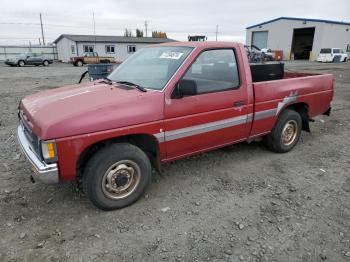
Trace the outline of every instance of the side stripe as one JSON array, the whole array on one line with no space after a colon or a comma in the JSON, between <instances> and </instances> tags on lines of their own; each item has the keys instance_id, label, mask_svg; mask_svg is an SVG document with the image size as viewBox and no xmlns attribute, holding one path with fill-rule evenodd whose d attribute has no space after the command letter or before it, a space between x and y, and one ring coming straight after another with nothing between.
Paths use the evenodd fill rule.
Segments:
<instances>
[{"instance_id":1,"label":"side stripe","mask_svg":"<svg viewBox=\"0 0 350 262\"><path fill-rule=\"evenodd\" d=\"M208 132L217 130L233 126L245 123L247 122L247 115L242 115L242 116L230 118L199 125L193 126L165 132L165 141L169 141L181 138L195 135Z\"/></svg>"},{"instance_id":2,"label":"side stripe","mask_svg":"<svg viewBox=\"0 0 350 262\"><path fill-rule=\"evenodd\" d=\"M277 112L277 109L275 108L273 109L265 110L256 112L254 116L254 120L258 120L271 117L275 116Z\"/></svg>"},{"instance_id":3,"label":"side stripe","mask_svg":"<svg viewBox=\"0 0 350 262\"><path fill-rule=\"evenodd\" d=\"M160 143L166 141L170 141L186 137L204 133L217 130L242 124L247 123L252 121L254 116L254 120L259 120L275 116L277 112L277 108L266 110L257 112L255 114L248 114L240 116L221 120L203 124L178 129L154 134Z\"/></svg>"},{"instance_id":4,"label":"side stripe","mask_svg":"<svg viewBox=\"0 0 350 262\"><path fill-rule=\"evenodd\" d=\"M255 112L255 114L248 114L236 117L221 120L199 125L192 126L175 130L158 133L153 135L158 139L159 142L170 141L186 137L208 132L217 130L245 123L251 122L254 115L254 120L259 120L276 116L286 105L297 100L298 95L298 91L291 91L289 95L285 97L282 101L278 103L277 108L270 109L261 111Z\"/></svg>"}]
</instances>

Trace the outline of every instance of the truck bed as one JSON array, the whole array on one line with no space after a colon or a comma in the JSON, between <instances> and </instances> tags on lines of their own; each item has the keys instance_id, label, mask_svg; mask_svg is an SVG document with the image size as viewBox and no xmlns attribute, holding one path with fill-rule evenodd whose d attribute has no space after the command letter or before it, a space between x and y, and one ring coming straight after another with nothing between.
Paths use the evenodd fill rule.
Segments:
<instances>
[{"instance_id":1,"label":"truck bed","mask_svg":"<svg viewBox=\"0 0 350 262\"><path fill-rule=\"evenodd\" d=\"M251 137L266 133L267 132L272 129L279 114L284 107L292 101L305 104L308 109L308 116L311 118L317 115L325 113L329 109L329 105L333 97L333 75L329 74L317 74L298 72L284 72L282 79L258 82L253 82L253 89L255 102L254 111L254 119L251 131Z\"/></svg>"}]
</instances>

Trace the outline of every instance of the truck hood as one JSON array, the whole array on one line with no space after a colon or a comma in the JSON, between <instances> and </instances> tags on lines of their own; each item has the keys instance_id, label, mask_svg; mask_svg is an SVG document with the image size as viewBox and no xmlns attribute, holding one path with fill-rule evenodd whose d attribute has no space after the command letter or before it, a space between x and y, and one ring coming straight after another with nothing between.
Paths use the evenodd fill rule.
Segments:
<instances>
[{"instance_id":1,"label":"truck hood","mask_svg":"<svg viewBox=\"0 0 350 262\"><path fill-rule=\"evenodd\" d=\"M109 85L103 82L96 81L78 85L72 85L44 91L25 97L21 102L20 109L34 133L42 139L53 139L83 134L112 129L154 121L161 120L163 116L164 93L150 90L145 93L133 88L125 88L125 86Z\"/></svg>"}]
</instances>

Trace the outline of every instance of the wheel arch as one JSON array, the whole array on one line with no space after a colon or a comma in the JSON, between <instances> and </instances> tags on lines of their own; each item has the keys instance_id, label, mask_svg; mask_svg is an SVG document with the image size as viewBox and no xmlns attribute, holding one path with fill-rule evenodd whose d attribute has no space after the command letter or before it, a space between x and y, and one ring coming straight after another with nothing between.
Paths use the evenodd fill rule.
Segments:
<instances>
[{"instance_id":1,"label":"wheel arch","mask_svg":"<svg viewBox=\"0 0 350 262\"><path fill-rule=\"evenodd\" d=\"M302 120L302 130L309 132L311 131L309 125L309 119L310 121L309 114L309 108L308 104L303 102L298 102L300 103L295 103L287 105L284 109L281 110L281 112L286 109L290 109L296 111L301 116Z\"/></svg>"},{"instance_id":2,"label":"wheel arch","mask_svg":"<svg viewBox=\"0 0 350 262\"><path fill-rule=\"evenodd\" d=\"M123 142L132 144L136 146L146 153L152 165L156 170L160 171L160 150L159 143L156 137L152 135L148 134L131 134L128 135L102 140L90 145L82 151L77 161L76 166L77 178L81 177L83 173L85 167L87 163L94 153L109 145Z\"/></svg>"}]
</instances>

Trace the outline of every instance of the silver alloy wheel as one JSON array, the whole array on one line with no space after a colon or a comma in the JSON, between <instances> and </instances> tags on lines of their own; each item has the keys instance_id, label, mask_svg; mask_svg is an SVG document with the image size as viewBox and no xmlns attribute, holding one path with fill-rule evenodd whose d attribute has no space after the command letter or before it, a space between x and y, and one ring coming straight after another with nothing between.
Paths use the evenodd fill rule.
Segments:
<instances>
[{"instance_id":1,"label":"silver alloy wheel","mask_svg":"<svg viewBox=\"0 0 350 262\"><path fill-rule=\"evenodd\" d=\"M83 66L83 62L82 61L78 61L77 64L79 66Z\"/></svg>"},{"instance_id":2,"label":"silver alloy wheel","mask_svg":"<svg viewBox=\"0 0 350 262\"><path fill-rule=\"evenodd\" d=\"M22 67L24 66L24 61L19 61L19 66Z\"/></svg>"},{"instance_id":3,"label":"silver alloy wheel","mask_svg":"<svg viewBox=\"0 0 350 262\"><path fill-rule=\"evenodd\" d=\"M44 66L48 66L49 62L45 60L44 63L43 61Z\"/></svg>"},{"instance_id":4,"label":"silver alloy wheel","mask_svg":"<svg viewBox=\"0 0 350 262\"><path fill-rule=\"evenodd\" d=\"M281 140L283 145L288 146L292 144L295 140L297 136L298 130L298 125L296 121L294 120L289 120L284 126L282 130Z\"/></svg>"},{"instance_id":5,"label":"silver alloy wheel","mask_svg":"<svg viewBox=\"0 0 350 262\"><path fill-rule=\"evenodd\" d=\"M103 176L102 181L102 190L105 196L111 199L122 199L127 197L132 194L137 187L140 181L141 175L141 170L139 166L134 162L130 160L122 160L117 162L110 166Z\"/></svg>"}]
</instances>

